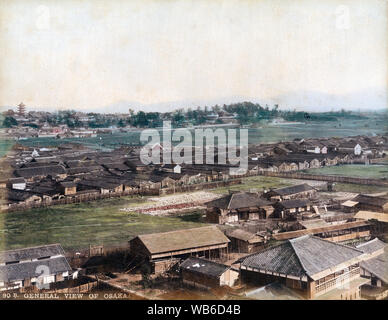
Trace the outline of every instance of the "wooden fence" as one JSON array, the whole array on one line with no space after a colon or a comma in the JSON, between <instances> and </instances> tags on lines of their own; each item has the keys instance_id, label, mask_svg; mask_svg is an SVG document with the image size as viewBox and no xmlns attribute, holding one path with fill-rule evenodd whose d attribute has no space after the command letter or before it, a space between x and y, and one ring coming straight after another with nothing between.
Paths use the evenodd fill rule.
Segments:
<instances>
[{"instance_id":1,"label":"wooden fence","mask_svg":"<svg viewBox=\"0 0 388 320\"><path fill-rule=\"evenodd\" d=\"M180 186L158 189L148 189L132 190L119 192L115 192L103 194L99 193L92 193L69 196L66 196L60 199L50 200L52 199L45 199L39 202L17 203L10 204L6 209L4 208L3 212L8 212L21 211L36 208L43 208L55 205L60 205L80 203L105 199L127 196L156 196L176 193L179 192L187 192L206 189L209 189L231 185L240 184L242 179L238 178L239 179L231 179L224 181L216 181L198 184Z\"/></svg>"},{"instance_id":2,"label":"wooden fence","mask_svg":"<svg viewBox=\"0 0 388 320\"><path fill-rule=\"evenodd\" d=\"M272 172L264 171L259 174L266 176L280 177L284 178L295 179L314 180L331 182L335 182L355 184L369 185L384 186L388 186L388 181L381 180L377 179L362 178L332 175L319 175L309 174L297 172Z\"/></svg>"}]
</instances>

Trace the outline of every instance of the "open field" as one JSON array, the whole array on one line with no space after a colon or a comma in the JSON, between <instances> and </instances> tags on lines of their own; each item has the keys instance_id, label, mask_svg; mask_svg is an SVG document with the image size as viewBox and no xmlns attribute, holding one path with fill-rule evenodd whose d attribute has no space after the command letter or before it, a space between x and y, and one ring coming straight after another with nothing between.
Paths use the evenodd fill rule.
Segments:
<instances>
[{"instance_id":1,"label":"open field","mask_svg":"<svg viewBox=\"0 0 388 320\"><path fill-rule=\"evenodd\" d=\"M86 248L91 244L118 245L124 243L135 235L147 233L169 231L182 228L198 227L204 225L201 221L202 210L196 210L177 216L162 217L119 210L123 208L138 207L142 205L152 204L148 197L138 198L124 197L103 200L87 203L64 205L38 209L34 209L22 212L4 213L0 215L0 250L18 248L57 242L61 243L65 249L79 249ZM294 184L284 179L269 177L252 177L247 179L245 184L233 186L230 190L247 190L257 187L260 192L263 186L279 187ZM228 188L222 188L211 191L219 194L228 192Z\"/></svg>"},{"instance_id":2,"label":"open field","mask_svg":"<svg viewBox=\"0 0 388 320\"><path fill-rule=\"evenodd\" d=\"M9 149L13 146L14 142L11 140L7 140L0 138L0 158L6 154Z\"/></svg>"},{"instance_id":3,"label":"open field","mask_svg":"<svg viewBox=\"0 0 388 320\"><path fill-rule=\"evenodd\" d=\"M375 179L388 178L388 165L359 165L354 164L350 165L345 165L326 167L314 169L309 169L302 172L312 174L337 175L344 176L366 178L373 178Z\"/></svg>"},{"instance_id":4,"label":"open field","mask_svg":"<svg viewBox=\"0 0 388 320\"><path fill-rule=\"evenodd\" d=\"M124 243L135 235L145 233L169 231L177 229L197 227L204 224L194 221L198 219L197 215L178 217L160 217L143 214L123 212L118 209L146 201L126 198L104 200L87 203L66 205L4 214L0 215L0 250L25 247L59 242L67 249L77 249L86 248L91 244L117 245Z\"/></svg>"},{"instance_id":5,"label":"open field","mask_svg":"<svg viewBox=\"0 0 388 320\"><path fill-rule=\"evenodd\" d=\"M251 176L253 177L244 178L243 183L231 186L224 187L211 190L211 192L224 194L229 192L229 190L234 191L247 191L254 190L261 193L264 189L285 187L299 183L303 183L303 180L286 179L282 178L275 177L259 176Z\"/></svg>"},{"instance_id":6,"label":"open field","mask_svg":"<svg viewBox=\"0 0 388 320\"><path fill-rule=\"evenodd\" d=\"M386 124L379 117L370 117L372 118L360 120L346 119L336 122L307 122L302 124L284 125L265 124L256 128L248 128L248 134L249 144L268 143L272 143L282 141L290 141L296 138L300 139L306 137L314 138L327 137L340 137L360 135L367 135L382 134L386 132ZM119 132L111 134L100 134L96 137L88 138L67 138L63 139L49 138L33 138L17 142L28 146L38 146L42 147L55 146L67 142L73 142L80 143L92 148L113 148L118 147L123 144L135 145L139 143L141 129L137 129L129 132L123 133Z\"/></svg>"}]
</instances>

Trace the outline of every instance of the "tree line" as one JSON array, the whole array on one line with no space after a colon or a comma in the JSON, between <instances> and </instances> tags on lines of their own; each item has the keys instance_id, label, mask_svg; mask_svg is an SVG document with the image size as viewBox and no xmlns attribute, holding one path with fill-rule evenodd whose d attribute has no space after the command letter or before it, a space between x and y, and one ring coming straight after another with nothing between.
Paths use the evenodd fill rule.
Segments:
<instances>
[{"instance_id":1,"label":"tree line","mask_svg":"<svg viewBox=\"0 0 388 320\"><path fill-rule=\"evenodd\" d=\"M277 118L281 118L287 121L338 121L342 119L364 119L368 117L355 112L342 110L338 111L308 113L308 112L292 110L280 110L277 104L271 107L267 105L263 106L258 103L246 102L241 102L225 105L218 105L184 109L183 108L170 112L148 112L140 111L136 112L130 108L128 114L114 114L86 113L87 122L77 116L77 112L73 110L63 110L52 113L45 113L39 120L39 125L35 123L26 123L22 125L37 128L46 122L51 126L66 125L70 128L88 127L93 128L105 128L114 126L120 128L128 126L144 128L146 127L151 128L161 127L166 119L170 121L174 127L181 127L191 125L201 125L210 120L217 124L220 124L235 118L242 125L271 120ZM19 124L15 117L9 116L5 116L0 122L3 127L10 128Z\"/></svg>"}]
</instances>

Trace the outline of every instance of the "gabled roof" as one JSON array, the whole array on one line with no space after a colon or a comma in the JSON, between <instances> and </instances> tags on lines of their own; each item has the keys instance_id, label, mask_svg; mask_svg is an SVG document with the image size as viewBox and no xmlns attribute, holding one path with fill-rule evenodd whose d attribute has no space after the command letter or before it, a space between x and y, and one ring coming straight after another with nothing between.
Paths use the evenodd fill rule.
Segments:
<instances>
[{"instance_id":1,"label":"gabled roof","mask_svg":"<svg viewBox=\"0 0 388 320\"><path fill-rule=\"evenodd\" d=\"M281 195L283 195L281 196L294 194L308 191L315 190L313 187L307 184L301 184L299 185L292 186L271 190L276 194Z\"/></svg>"},{"instance_id":2,"label":"gabled roof","mask_svg":"<svg viewBox=\"0 0 388 320\"><path fill-rule=\"evenodd\" d=\"M356 248L361 250L366 253L372 254L373 253L383 249L386 247L386 243L385 243L377 238L374 238L374 239L356 246Z\"/></svg>"},{"instance_id":3,"label":"gabled roof","mask_svg":"<svg viewBox=\"0 0 388 320\"><path fill-rule=\"evenodd\" d=\"M8 282L29 279L37 277L41 274L37 272L37 267L42 266L46 266L49 268L50 274L57 274L71 271L72 270L64 256L60 256L55 258L19 263L4 265L0 266L0 281L4 282Z\"/></svg>"},{"instance_id":4,"label":"gabled roof","mask_svg":"<svg viewBox=\"0 0 388 320\"><path fill-rule=\"evenodd\" d=\"M28 178L36 176L44 176L60 174L65 174L66 172L65 168L63 166L57 165L53 165L55 166L49 166L30 168L24 168L15 170L15 174L20 177Z\"/></svg>"},{"instance_id":5,"label":"gabled roof","mask_svg":"<svg viewBox=\"0 0 388 320\"><path fill-rule=\"evenodd\" d=\"M383 255L379 255L381 256L364 261L360 262L360 267L366 270L387 284L388 284L388 259Z\"/></svg>"},{"instance_id":6,"label":"gabled roof","mask_svg":"<svg viewBox=\"0 0 388 320\"><path fill-rule=\"evenodd\" d=\"M329 226L329 224L325 221L322 219L313 219L311 220L300 220L299 223L301 225L306 229L318 228L325 227Z\"/></svg>"},{"instance_id":7,"label":"gabled roof","mask_svg":"<svg viewBox=\"0 0 388 320\"><path fill-rule=\"evenodd\" d=\"M308 235L287 241L275 247L270 248L262 252L250 256L243 261L242 265L248 267L264 270L271 272L298 277L308 276L314 280L318 279L328 274L335 272L336 267L344 268L346 264L353 264L363 253L363 251L316 237Z\"/></svg>"},{"instance_id":8,"label":"gabled roof","mask_svg":"<svg viewBox=\"0 0 388 320\"><path fill-rule=\"evenodd\" d=\"M352 199L352 201L358 202L358 203L376 206L383 206L387 204L388 204L388 199L387 199L380 197L372 196L361 194L359 194L359 195Z\"/></svg>"},{"instance_id":9,"label":"gabled roof","mask_svg":"<svg viewBox=\"0 0 388 320\"><path fill-rule=\"evenodd\" d=\"M63 249L60 244L51 244L49 245L39 246L20 249L17 249L0 252L0 263L29 260L42 258L43 257L54 256L59 255L63 255L64 253Z\"/></svg>"},{"instance_id":10,"label":"gabled roof","mask_svg":"<svg viewBox=\"0 0 388 320\"><path fill-rule=\"evenodd\" d=\"M388 223L388 214L386 213L377 212L369 211L358 211L354 217L354 218L358 219L369 220L376 220L380 222L383 222Z\"/></svg>"},{"instance_id":11,"label":"gabled roof","mask_svg":"<svg viewBox=\"0 0 388 320\"><path fill-rule=\"evenodd\" d=\"M233 193L221 198L207 203L208 207L217 207L217 208L233 210L235 209L253 207L269 206L272 204L267 201L260 198L258 194L255 193L240 192L236 193Z\"/></svg>"},{"instance_id":12,"label":"gabled roof","mask_svg":"<svg viewBox=\"0 0 388 320\"><path fill-rule=\"evenodd\" d=\"M250 243L262 242L263 240L262 238L258 236L254 233L238 228L226 232L226 234L229 238L233 238L249 242Z\"/></svg>"},{"instance_id":13,"label":"gabled roof","mask_svg":"<svg viewBox=\"0 0 388 320\"><path fill-rule=\"evenodd\" d=\"M215 226L206 226L197 228L177 230L168 232L158 233L139 235L138 238L142 241L144 245L151 254L164 253L166 252L183 250L193 248L229 243L231 241L225 236L223 232Z\"/></svg>"},{"instance_id":14,"label":"gabled roof","mask_svg":"<svg viewBox=\"0 0 388 320\"><path fill-rule=\"evenodd\" d=\"M225 265L211 261L203 259L192 257L191 257L187 259L180 265L181 269L185 269L185 270L205 275L214 278L218 278L226 271L230 269L230 266Z\"/></svg>"}]
</instances>

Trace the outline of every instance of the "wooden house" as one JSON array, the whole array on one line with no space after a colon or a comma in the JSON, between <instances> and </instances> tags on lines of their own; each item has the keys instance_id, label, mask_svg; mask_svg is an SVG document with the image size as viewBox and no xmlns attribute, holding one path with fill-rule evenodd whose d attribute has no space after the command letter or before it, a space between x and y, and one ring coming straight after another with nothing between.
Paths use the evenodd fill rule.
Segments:
<instances>
[{"instance_id":1,"label":"wooden house","mask_svg":"<svg viewBox=\"0 0 388 320\"><path fill-rule=\"evenodd\" d=\"M286 200L300 198L310 198L315 196L316 194L316 189L311 186L307 184L301 184L299 185L298 185L287 187L277 189L273 189L264 194L264 198L265 197L269 200Z\"/></svg>"},{"instance_id":2,"label":"wooden house","mask_svg":"<svg viewBox=\"0 0 388 320\"><path fill-rule=\"evenodd\" d=\"M359 210L371 211L384 212L388 213L388 199L381 197L372 196L360 194L361 195L359 195L352 199L352 201L357 202L356 207Z\"/></svg>"},{"instance_id":3,"label":"wooden house","mask_svg":"<svg viewBox=\"0 0 388 320\"><path fill-rule=\"evenodd\" d=\"M226 231L227 237L231 240L230 247L233 252L244 253L252 253L256 252L260 249L262 249L268 238L264 235L250 232L243 229L237 228L230 230Z\"/></svg>"},{"instance_id":4,"label":"wooden house","mask_svg":"<svg viewBox=\"0 0 388 320\"><path fill-rule=\"evenodd\" d=\"M62 181L64 182L60 182L59 185L60 188L62 193L67 196L69 195L73 195L77 193L77 184L73 181Z\"/></svg>"},{"instance_id":5,"label":"wooden house","mask_svg":"<svg viewBox=\"0 0 388 320\"><path fill-rule=\"evenodd\" d=\"M226 286L233 287L237 281L239 276L239 272L226 265L204 259L193 257L188 257L180 266L181 276L184 283L196 287L208 289Z\"/></svg>"},{"instance_id":6,"label":"wooden house","mask_svg":"<svg viewBox=\"0 0 388 320\"><path fill-rule=\"evenodd\" d=\"M52 283L64 281L70 276L72 270L64 255L62 247L58 244L51 244L42 246L18 249L0 252L0 291L12 290L34 286L45 285L49 285Z\"/></svg>"},{"instance_id":7,"label":"wooden house","mask_svg":"<svg viewBox=\"0 0 388 320\"><path fill-rule=\"evenodd\" d=\"M299 225L300 224L304 225L305 229L293 231L281 232L273 235L273 239L280 241L300 237L306 235L314 235L321 238L331 241L336 242L341 242L356 239L362 239L370 237L370 223L363 221L355 221L347 222L339 224L334 224L312 223L309 225L305 223L308 221L299 221ZM316 221L318 219L312 219Z\"/></svg>"},{"instance_id":8,"label":"wooden house","mask_svg":"<svg viewBox=\"0 0 388 320\"><path fill-rule=\"evenodd\" d=\"M20 178L10 178L7 182L7 187L11 189L18 190L25 190L26 188L26 180L22 177L18 177Z\"/></svg>"},{"instance_id":9,"label":"wooden house","mask_svg":"<svg viewBox=\"0 0 388 320\"><path fill-rule=\"evenodd\" d=\"M139 235L129 241L130 251L131 256L139 258L151 266L154 273L164 272L170 266L169 261L173 261L177 259L186 258L190 256L196 256L205 257L209 259L218 259L228 254L228 245L230 241L216 226L208 226L190 229L185 229L167 232Z\"/></svg>"},{"instance_id":10,"label":"wooden house","mask_svg":"<svg viewBox=\"0 0 388 320\"><path fill-rule=\"evenodd\" d=\"M60 179L64 179L67 177L67 173L64 167L60 165L53 165L51 166L44 166L29 168L24 168L16 169L14 173L17 177L22 177L26 179L26 180L30 182L34 180L35 179L41 179L45 178L49 176L55 177Z\"/></svg>"},{"instance_id":11,"label":"wooden house","mask_svg":"<svg viewBox=\"0 0 388 320\"><path fill-rule=\"evenodd\" d=\"M265 219L269 217L274 211L272 204L265 200L261 199L257 193L237 192L238 193L233 193L207 203L206 220L211 223L216 223L220 224L250 220Z\"/></svg>"},{"instance_id":12,"label":"wooden house","mask_svg":"<svg viewBox=\"0 0 388 320\"><path fill-rule=\"evenodd\" d=\"M289 218L296 219L298 215L305 213L311 210L312 205L310 201L307 199L289 199L291 200L287 200L279 201L274 204L275 210L275 215L280 218L283 219Z\"/></svg>"}]
</instances>

